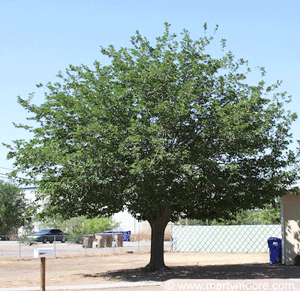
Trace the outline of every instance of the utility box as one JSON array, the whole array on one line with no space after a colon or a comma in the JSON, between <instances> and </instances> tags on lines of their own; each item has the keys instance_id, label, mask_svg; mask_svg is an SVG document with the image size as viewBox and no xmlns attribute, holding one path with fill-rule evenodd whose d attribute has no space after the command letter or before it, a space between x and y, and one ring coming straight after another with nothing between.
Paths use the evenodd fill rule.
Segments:
<instances>
[{"instance_id":1,"label":"utility box","mask_svg":"<svg viewBox=\"0 0 300 291\"><path fill-rule=\"evenodd\" d=\"M34 249L34 257L36 258L40 258L53 257L53 248L36 248L38 249Z\"/></svg>"}]
</instances>

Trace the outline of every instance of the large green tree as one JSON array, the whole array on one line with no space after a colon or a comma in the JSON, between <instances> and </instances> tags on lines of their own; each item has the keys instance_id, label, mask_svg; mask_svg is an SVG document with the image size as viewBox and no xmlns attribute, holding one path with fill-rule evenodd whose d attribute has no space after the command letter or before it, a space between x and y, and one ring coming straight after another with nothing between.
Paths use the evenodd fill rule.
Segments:
<instances>
[{"instance_id":1,"label":"large green tree","mask_svg":"<svg viewBox=\"0 0 300 291\"><path fill-rule=\"evenodd\" d=\"M0 180L0 235L7 235L16 234L19 228L26 225L31 218L26 215L29 210L29 206L27 201L25 197L24 191L15 185L4 181Z\"/></svg>"},{"instance_id":2,"label":"large green tree","mask_svg":"<svg viewBox=\"0 0 300 291\"><path fill-rule=\"evenodd\" d=\"M231 51L227 52L225 39L221 40L220 49L222 56L214 59L206 50L214 38L205 36L194 41L187 30L183 31L180 37L170 33L170 25L166 23L163 35L153 45L138 32L131 39L132 47L116 49L113 45L101 50L103 55L110 58L111 63L105 67L96 61L93 69L86 66L70 66L65 75L59 74L60 82L46 84L45 102L39 106L32 103L33 93L28 100L19 97L19 102L32 116L39 126L33 127L19 125L32 133L33 137L29 141L17 140L10 147L9 158L14 158L16 170L11 175L23 172L38 186L50 210L70 217L81 215L92 217L105 214L110 215L125 208L136 217L148 221L152 230L150 263L146 266L149 270L164 268L163 235L167 222L183 217L206 219L220 218L229 219L233 213L240 210L261 207L277 196L285 193L286 186L292 184L297 177L293 167L298 156L287 149L291 141L290 124L297 116L284 110L284 103L289 100L287 94L278 92L279 82L268 87L262 79L255 85L248 85L247 77L251 70L244 59L235 59Z\"/></svg>"}]
</instances>

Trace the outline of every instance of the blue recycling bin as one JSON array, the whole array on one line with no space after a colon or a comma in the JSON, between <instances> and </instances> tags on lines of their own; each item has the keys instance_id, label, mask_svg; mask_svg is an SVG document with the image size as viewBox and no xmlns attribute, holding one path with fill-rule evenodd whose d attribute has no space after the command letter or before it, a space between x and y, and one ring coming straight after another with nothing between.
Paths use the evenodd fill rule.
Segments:
<instances>
[{"instance_id":1,"label":"blue recycling bin","mask_svg":"<svg viewBox=\"0 0 300 291\"><path fill-rule=\"evenodd\" d=\"M130 241L131 231L124 231L123 236L124 234L124 241Z\"/></svg>"},{"instance_id":2,"label":"blue recycling bin","mask_svg":"<svg viewBox=\"0 0 300 291\"><path fill-rule=\"evenodd\" d=\"M281 263L282 259L282 240L279 238L274 237L270 237L268 240L269 253L270 257L270 264Z\"/></svg>"},{"instance_id":3,"label":"blue recycling bin","mask_svg":"<svg viewBox=\"0 0 300 291\"><path fill-rule=\"evenodd\" d=\"M104 231L104 233L120 234L123 234L123 241L130 241L130 239L131 231Z\"/></svg>"}]
</instances>

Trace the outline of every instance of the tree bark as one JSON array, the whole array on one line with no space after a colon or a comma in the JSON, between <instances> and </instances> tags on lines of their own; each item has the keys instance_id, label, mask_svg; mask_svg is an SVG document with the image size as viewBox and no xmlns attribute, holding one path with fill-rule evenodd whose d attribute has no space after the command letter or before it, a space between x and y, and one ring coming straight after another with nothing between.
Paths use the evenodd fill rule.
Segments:
<instances>
[{"instance_id":1,"label":"tree bark","mask_svg":"<svg viewBox=\"0 0 300 291\"><path fill-rule=\"evenodd\" d=\"M143 269L146 271L152 271L161 270L166 268L164 261L164 235L165 229L170 219L172 212L169 210L164 210L161 216L157 218L153 219L148 219L149 224L150 222L151 230L151 252L150 261L148 265Z\"/></svg>"}]
</instances>

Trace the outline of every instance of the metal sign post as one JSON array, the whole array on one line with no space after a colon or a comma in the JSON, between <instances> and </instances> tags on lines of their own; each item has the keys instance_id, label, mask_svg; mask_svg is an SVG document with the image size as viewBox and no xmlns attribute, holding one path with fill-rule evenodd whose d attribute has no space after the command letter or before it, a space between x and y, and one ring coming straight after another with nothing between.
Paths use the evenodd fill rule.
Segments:
<instances>
[{"instance_id":1,"label":"metal sign post","mask_svg":"<svg viewBox=\"0 0 300 291\"><path fill-rule=\"evenodd\" d=\"M53 255L53 248L38 248L34 250L34 257L36 258L40 258L40 275L41 291L45 291L46 285L46 257L52 257Z\"/></svg>"}]
</instances>

